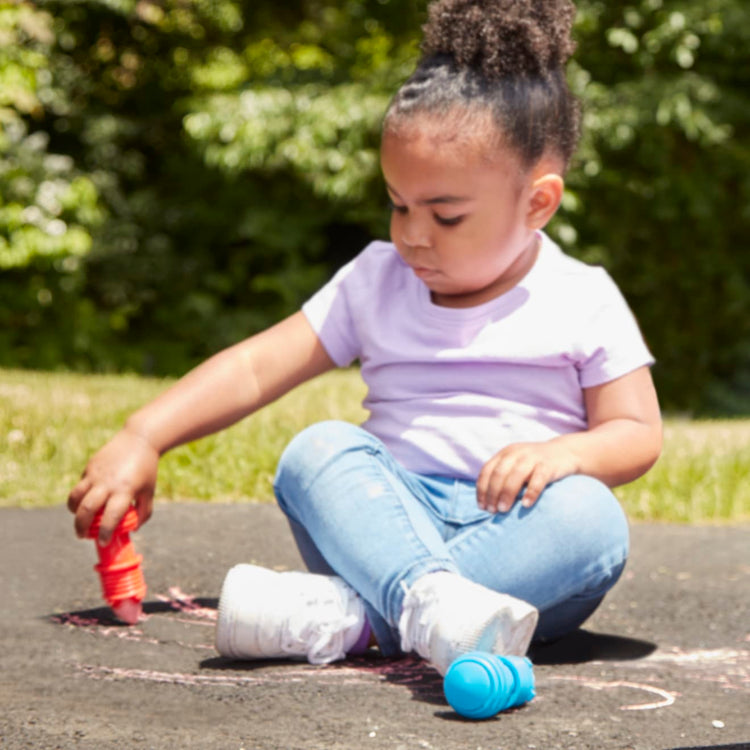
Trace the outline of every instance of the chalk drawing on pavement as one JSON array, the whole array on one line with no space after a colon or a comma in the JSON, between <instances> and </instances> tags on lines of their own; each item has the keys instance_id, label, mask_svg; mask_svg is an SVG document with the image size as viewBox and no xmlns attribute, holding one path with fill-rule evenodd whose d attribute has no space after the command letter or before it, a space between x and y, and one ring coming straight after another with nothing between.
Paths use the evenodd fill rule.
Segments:
<instances>
[{"instance_id":1,"label":"chalk drawing on pavement","mask_svg":"<svg viewBox=\"0 0 750 750\"><path fill-rule=\"evenodd\" d=\"M649 694L658 696L661 700L645 703L629 704L618 707L622 710L649 710L666 707L673 704L680 693L667 690L651 685L622 680L605 681L582 676L553 676L547 679L554 681L566 681L573 682L594 690L604 690L622 688L628 688L643 691Z\"/></svg>"},{"instance_id":2,"label":"chalk drawing on pavement","mask_svg":"<svg viewBox=\"0 0 750 750\"><path fill-rule=\"evenodd\" d=\"M100 680L135 680L172 685L237 687L314 681L321 684L356 685L379 683L409 689L427 699L442 698L442 679L434 670L417 658L381 659L364 656L321 667L298 662L285 665L281 669L267 662L250 673L246 670L231 668L231 663L224 660L221 667L222 675L210 670L211 662L223 660L206 659L199 667L201 671L187 673L91 664L77 664L74 669L88 678ZM538 686L552 688L555 684L566 683L597 691L641 691L641 700L618 706L623 711L657 710L672 706L682 693L663 683L665 679L683 684L689 681L709 682L725 690L750 692L750 650L742 647L732 648L683 650L675 648L657 650L642 659L605 662L608 668L633 673L650 671L640 679L611 679L575 674L548 674L551 666L539 667ZM176 587L170 587L166 595L158 594L154 598L161 604L144 606L145 613L135 626L117 625L105 609L63 613L52 616L52 622L95 637L114 638L135 644L161 645L168 644L200 652L213 651L213 630L217 617L216 608ZM184 633L185 637L174 637L175 632ZM604 662L592 661L588 665L600 665Z\"/></svg>"}]
</instances>

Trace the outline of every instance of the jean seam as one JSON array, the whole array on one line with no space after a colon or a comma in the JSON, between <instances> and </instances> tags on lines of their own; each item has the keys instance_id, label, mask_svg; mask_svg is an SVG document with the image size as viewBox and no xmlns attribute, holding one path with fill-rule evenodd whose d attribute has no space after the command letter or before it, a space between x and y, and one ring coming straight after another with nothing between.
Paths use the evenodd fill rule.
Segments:
<instances>
[{"instance_id":1,"label":"jean seam","mask_svg":"<svg viewBox=\"0 0 750 750\"><path fill-rule=\"evenodd\" d=\"M414 554L407 570L394 571L393 580L387 580L381 590L378 603L369 603L390 624L399 617L403 601L402 581L413 581L416 571L448 570L457 571L457 567L445 547L442 552L435 552L423 539L407 506L408 502L414 502L418 511L425 514L427 523L435 527L435 521L431 516L431 508L425 506L423 497L427 491L416 477L398 464L379 440L363 431L356 440L332 452L316 465L315 473L289 472L287 481L282 480L283 472L277 472L274 484L274 490L284 513L301 526L305 526L294 510L295 506L301 504L317 483L347 454L360 453L368 457L372 479L381 482L394 499L389 503L394 521L398 525L404 545L409 547ZM287 502L286 496L290 482L294 487L294 496L298 499ZM364 502L376 502L363 497Z\"/></svg>"},{"instance_id":2,"label":"jean seam","mask_svg":"<svg viewBox=\"0 0 750 750\"><path fill-rule=\"evenodd\" d=\"M401 610L404 596L401 582L406 581L414 570L422 567L426 568L424 573L440 570L450 570L458 573L457 566L450 555L445 559L436 558L434 554L417 533L414 527L413 521L401 502L399 502L399 511L405 520L412 540L417 542L421 549L420 558L414 561L400 576L397 583L391 584L397 591L395 602L399 605L393 609ZM394 495L399 496L399 488L396 484L393 469L385 466L382 458L377 463L379 473L384 477ZM404 485L407 491L411 492L415 500L424 508L424 504L410 486ZM390 458L382 450L370 448L372 454L377 454L381 457ZM389 587L383 601L391 603L393 594ZM383 615L384 619L390 624L391 620L388 613ZM420 486L420 491L424 493L424 489ZM403 481L404 477L398 476ZM396 466L401 474L400 468Z\"/></svg>"}]
</instances>

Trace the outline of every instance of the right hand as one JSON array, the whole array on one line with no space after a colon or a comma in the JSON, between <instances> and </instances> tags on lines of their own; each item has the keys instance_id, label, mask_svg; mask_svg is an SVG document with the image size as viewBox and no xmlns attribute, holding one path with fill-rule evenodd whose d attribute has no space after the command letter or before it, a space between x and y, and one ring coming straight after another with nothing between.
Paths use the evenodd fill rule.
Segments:
<instances>
[{"instance_id":1,"label":"right hand","mask_svg":"<svg viewBox=\"0 0 750 750\"><path fill-rule=\"evenodd\" d=\"M152 513L153 497L156 484L159 454L144 437L125 428L119 432L90 459L79 481L68 496L68 508L75 516L75 529L78 536L84 539L96 514L103 510L98 539L102 546L109 542L113 532L131 506L135 505L139 520L139 526L149 519Z\"/></svg>"}]
</instances>

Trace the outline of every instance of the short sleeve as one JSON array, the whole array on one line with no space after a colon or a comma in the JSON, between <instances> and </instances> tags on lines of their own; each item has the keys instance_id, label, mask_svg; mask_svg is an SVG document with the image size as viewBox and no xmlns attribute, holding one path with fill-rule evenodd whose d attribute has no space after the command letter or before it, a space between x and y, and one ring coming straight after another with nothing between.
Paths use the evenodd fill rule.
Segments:
<instances>
[{"instance_id":1,"label":"short sleeve","mask_svg":"<svg viewBox=\"0 0 750 750\"><path fill-rule=\"evenodd\" d=\"M581 356L577 363L579 371L580 384L584 388L596 386L616 379L643 366L651 366L655 361L645 342L637 322L624 297L615 283L603 269L596 269L601 273L589 320L582 333Z\"/></svg>"},{"instance_id":2,"label":"short sleeve","mask_svg":"<svg viewBox=\"0 0 750 750\"><path fill-rule=\"evenodd\" d=\"M348 299L356 276L356 258L338 271L331 280L302 305L302 312L307 318L328 354L337 366L343 367L352 363L360 355L360 348Z\"/></svg>"}]
</instances>

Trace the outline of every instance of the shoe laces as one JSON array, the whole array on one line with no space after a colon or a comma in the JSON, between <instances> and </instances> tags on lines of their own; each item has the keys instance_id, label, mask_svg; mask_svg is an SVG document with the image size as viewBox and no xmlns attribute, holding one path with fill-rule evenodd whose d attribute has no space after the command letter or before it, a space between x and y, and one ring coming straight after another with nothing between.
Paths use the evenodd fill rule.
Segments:
<instances>
[{"instance_id":1,"label":"shoe laces","mask_svg":"<svg viewBox=\"0 0 750 750\"><path fill-rule=\"evenodd\" d=\"M399 633L401 637L401 647L403 652L407 653L414 651L424 658L428 658L428 647L430 635L435 619L434 611L440 598L432 587L425 590L409 589L403 581L402 586L405 593L401 615L399 619Z\"/></svg>"},{"instance_id":2,"label":"shoe laces","mask_svg":"<svg viewBox=\"0 0 750 750\"><path fill-rule=\"evenodd\" d=\"M344 640L346 631L357 623L358 619L356 614L349 612L349 596L333 592L328 596L311 597L309 592L300 591L292 613L282 625L280 637L280 647L283 652L292 655L305 653L309 662L313 664L324 664L345 657Z\"/></svg>"}]
</instances>

